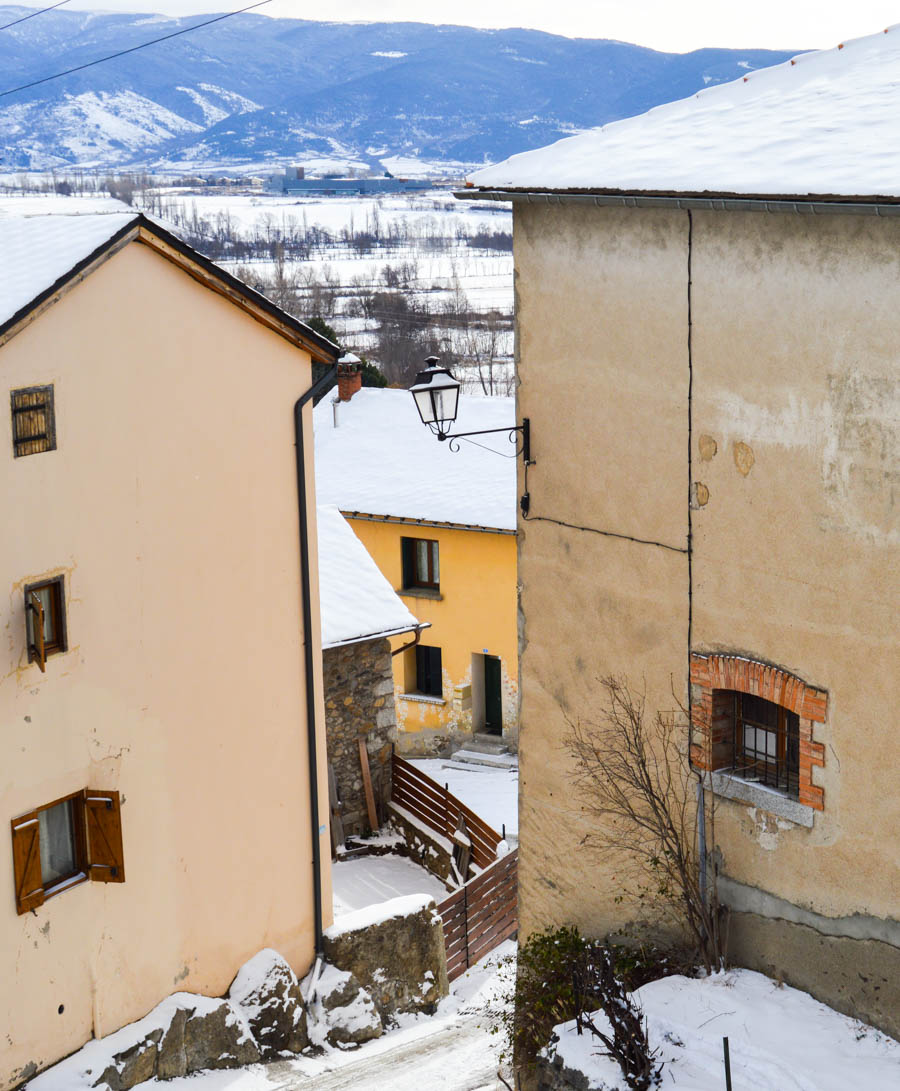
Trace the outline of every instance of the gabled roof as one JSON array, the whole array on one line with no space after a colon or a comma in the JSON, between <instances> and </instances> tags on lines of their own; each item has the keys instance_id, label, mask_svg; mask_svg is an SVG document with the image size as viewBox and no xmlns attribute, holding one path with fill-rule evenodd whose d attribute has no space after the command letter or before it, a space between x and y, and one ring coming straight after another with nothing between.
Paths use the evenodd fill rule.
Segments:
<instances>
[{"instance_id":1,"label":"gabled roof","mask_svg":"<svg viewBox=\"0 0 900 1091\"><path fill-rule=\"evenodd\" d=\"M503 433L475 438L475 442L461 441L459 452L450 451L450 443L438 441L420 421L412 396L405 390L362 388L349 401L337 404L337 428L334 423L334 406L331 398L323 399L314 411L316 486L319 501L337 506L342 512L437 524L448 524L514 532L516 527L516 450ZM492 428L513 428L515 424L514 398L461 396L456 431L469 431Z\"/></svg>"},{"instance_id":2,"label":"gabled roof","mask_svg":"<svg viewBox=\"0 0 900 1091\"><path fill-rule=\"evenodd\" d=\"M323 505L317 508L320 596L323 648L330 648L412 631L420 626L418 619L407 609L337 508Z\"/></svg>"},{"instance_id":3,"label":"gabled roof","mask_svg":"<svg viewBox=\"0 0 900 1091\"><path fill-rule=\"evenodd\" d=\"M63 293L129 242L144 243L209 288L231 300L262 323L309 351L315 360L332 365L340 354L336 346L178 239L158 223L141 214L128 211L92 211L73 214L10 214L11 201L0 207L0 344ZM27 208L38 209L38 201L30 201Z\"/></svg>"},{"instance_id":4,"label":"gabled roof","mask_svg":"<svg viewBox=\"0 0 900 1091\"><path fill-rule=\"evenodd\" d=\"M509 159L474 173L469 182L483 189L620 194L754 196L775 197L900 201L900 25L826 50L802 54L783 64L752 72L734 82L705 89L688 98Z\"/></svg>"}]
</instances>

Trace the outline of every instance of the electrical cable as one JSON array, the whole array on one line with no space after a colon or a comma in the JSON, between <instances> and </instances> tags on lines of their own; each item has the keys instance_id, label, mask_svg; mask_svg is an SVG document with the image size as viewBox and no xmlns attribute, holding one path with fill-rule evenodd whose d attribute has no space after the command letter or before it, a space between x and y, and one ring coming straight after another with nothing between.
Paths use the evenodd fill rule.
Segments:
<instances>
[{"instance_id":1,"label":"electrical cable","mask_svg":"<svg viewBox=\"0 0 900 1091\"><path fill-rule=\"evenodd\" d=\"M0 30L4 30L34 18L39 15L56 9L70 2L70 0L59 0L59 2L17 19L4 25L0 26Z\"/></svg>"},{"instance_id":2,"label":"electrical cable","mask_svg":"<svg viewBox=\"0 0 900 1091\"><path fill-rule=\"evenodd\" d=\"M242 13L249 11L272 2L272 0L256 0L258 1L235 11L226 13L160 37L54 74L10 89L0 93L1 98L19 91L31 88L117 58L140 50L157 43L182 35Z\"/></svg>"}]
</instances>

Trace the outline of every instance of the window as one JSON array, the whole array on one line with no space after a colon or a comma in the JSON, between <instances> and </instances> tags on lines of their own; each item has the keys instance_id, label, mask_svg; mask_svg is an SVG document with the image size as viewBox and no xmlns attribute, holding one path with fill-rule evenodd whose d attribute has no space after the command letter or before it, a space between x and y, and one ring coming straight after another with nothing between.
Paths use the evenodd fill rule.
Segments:
<instances>
[{"instance_id":1,"label":"window","mask_svg":"<svg viewBox=\"0 0 900 1091\"><path fill-rule=\"evenodd\" d=\"M19 389L11 392L12 431L15 458L56 449L55 417L53 385Z\"/></svg>"},{"instance_id":2,"label":"window","mask_svg":"<svg viewBox=\"0 0 900 1091\"><path fill-rule=\"evenodd\" d=\"M691 653L692 724L691 763L695 768L709 771L716 792L766 808L805 825L812 825L811 810L824 810L824 788L813 781L813 769L825 765L825 746L813 738L815 725L827 722L828 693L813 687L788 671L740 656Z\"/></svg>"},{"instance_id":3,"label":"window","mask_svg":"<svg viewBox=\"0 0 900 1091\"><path fill-rule=\"evenodd\" d=\"M51 580L26 586L25 593L26 636L29 662L37 662L41 671L45 672L47 656L67 651L67 641L65 617L64 581L61 575Z\"/></svg>"},{"instance_id":4,"label":"window","mask_svg":"<svg viewBox=\"0 0 900 1091\"><path fill-rule=\"evenodd\" d=\"M436 540L409 538L401 538L403 577L403 589L420 589L438 592L440 587L439 544Z\"/></svg>"},{"instance_id":5,"label":"window","mask_svg":"<svg viewBox=\"0 0 900 1091\"><path fill-rule=\"evenodd\" d=\"M86 789L12 820L11 827L17 912L21 915L41 905L47 899L83 881L124 882L124 873L119 792Z\"/></svg>"},{"instance_id":6,"label":"window","mask_svg":"<svg viewBox=\"0 0 900 1091\"><path fill-rule=\"evenodd\" d=\"M726 700L731 699L733 711L733 771L745 779L756 781L781 790L794 797L799 795L799 718L797 714L775 703L751 694L736 692L718 691Z\"/></svg>"},{"instance_id":7,"label":"window","mask_svg":"<svg viewBox=\"0 0 900 1091\"><path fill-rule=\"evenodd\" d=\"M442 669L441 648L425 646L420 644L415 646L416 666L416 691L424 696L442 697Z\"/></svg>"}]
</instances>

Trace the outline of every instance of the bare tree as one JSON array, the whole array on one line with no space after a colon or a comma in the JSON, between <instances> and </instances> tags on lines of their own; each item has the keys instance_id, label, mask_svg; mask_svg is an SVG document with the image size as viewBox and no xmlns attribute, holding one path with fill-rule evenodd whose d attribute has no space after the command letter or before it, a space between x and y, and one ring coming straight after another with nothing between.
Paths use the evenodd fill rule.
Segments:
<instances>
[{"instance_id":1,"label":"bare tree","mask_svg":"<svg viewBox=\"0 0 900 1091\"><path fill-rule=\"evenodd\" d=\"M695 778L689 764L687 725L677 716L668 717L657 713L649 730L645 722L645 696L631 691L626 679L608 676L599 680L604 697L597 723L572 723L564 744L575 761L574 779L587 813L598 821L590 842L597 851L620 862L618 873L636 885L623 891L623 897L633 897L684 928L696 949L696 956L710 973L723 964L723 936L713 868L706 883L697 846L698 816L695 800ZM714 844L714 815L711 801L704 816L710 844Z\"/></svg>"}]
</instances>

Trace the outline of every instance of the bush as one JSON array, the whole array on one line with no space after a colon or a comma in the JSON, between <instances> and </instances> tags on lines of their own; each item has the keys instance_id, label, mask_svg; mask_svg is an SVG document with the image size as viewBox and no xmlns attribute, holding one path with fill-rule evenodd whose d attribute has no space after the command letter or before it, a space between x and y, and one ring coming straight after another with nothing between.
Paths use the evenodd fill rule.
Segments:
<instances>
[{"instance_id":1,"label":"bush","mask_svg":"<svg viewBox=\"0 0 900 1091\"><path fill-rule=\"evenodd\" d=\"M574 925L534 933L519 946L517 972L514 993L500 1009L494 1011L494 1031L505 1035L504 1058L512 1058L517 1068L533 1065L540 1051L550 1044L554 1026L584 1016L592 1011L615 1005L617 1019L623 996L651 980L676 972L690 971L681 955L648 945L634 945L621 935L617 943L583 937ZM631 1017L630 1034L640 1022L640 1013L629 1006ZM652 1059L647 1049L648 1069L652 1067ZM616 982L610 981L610 967Z\"/></svg>"}]
</instances>

